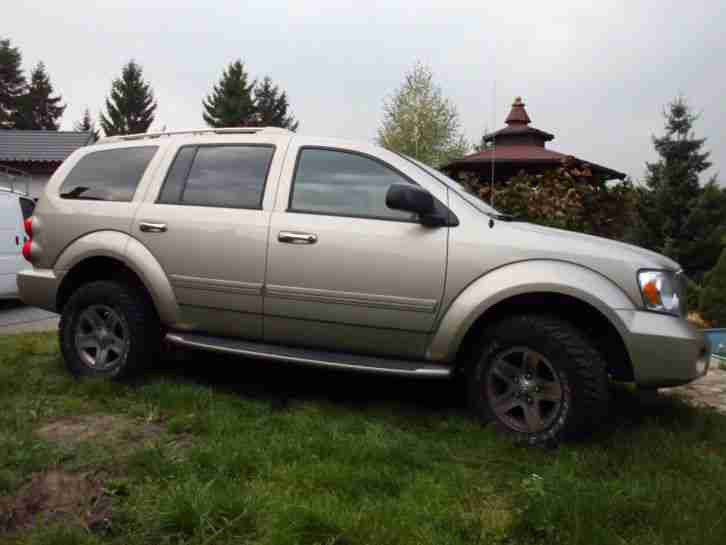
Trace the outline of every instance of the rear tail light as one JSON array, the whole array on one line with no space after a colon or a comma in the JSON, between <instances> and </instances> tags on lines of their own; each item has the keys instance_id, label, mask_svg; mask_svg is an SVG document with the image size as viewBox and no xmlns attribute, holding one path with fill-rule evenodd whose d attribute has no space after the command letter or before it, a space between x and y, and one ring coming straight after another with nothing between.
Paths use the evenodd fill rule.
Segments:
<instances>
[{"instance_id":1,"label":"rear tail light","mask_svg":"<svg viewBox=\"0 0 726 545\"><path fill-rule=\"evenodd\" d=\"M23 245L22 250L22 254L24 258L28 261L32 263L31 258L33 226L33 218L29 216L24 222L24 228L27 235L27 238Z\"/></svg>"},{"instance_id":2,"label":"rear tail light","mask_svg":"<svg viewBox=\"0 0 726 545\"><path fill-rule=\"evenodd\" d=\"M32 242L31 240L27 240L23 245L22 250L22 254L25 259L30 262L31 262L31 248Z\"/></svg>"}]
</instances>

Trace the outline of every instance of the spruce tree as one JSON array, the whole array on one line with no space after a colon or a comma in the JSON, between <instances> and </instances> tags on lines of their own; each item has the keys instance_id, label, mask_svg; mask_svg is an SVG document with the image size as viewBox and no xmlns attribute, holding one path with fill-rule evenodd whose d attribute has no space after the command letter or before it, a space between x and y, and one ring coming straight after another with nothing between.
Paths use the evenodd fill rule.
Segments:
<instances>
[{"instance_id":1,"label":"spruce tree","mask_svg":"<svg viewBox=\"0 0 726 545\"><path fill-rule=\"evenodd\" d=\"M12 47L9 39L2 39L0 42L0 129L14 128L14 115L17 109L18 101L24 90L26 81L21 68L22 57L18 47Z\"/></svg>"},{"instance_id":2,"label":"spruce tree","mask_svg":"<svg viewBox=\"0 0 726 545\"><path fill-rule=\"evenodd\" d=\"M299 124L292 115L288 115L288 111L289 105L287 95L284 91L281 92L278 86L273 84L272 80L268 77L265 77L262 82L257 84L254 89L255 103L254 101L255 115L255 123L260 126L281 127L295 132Z\"/></svg>"},{"instance_id":3,"label":"spruce tree","mask_svg":"<svg viewBox=\"0 0 726 545\"><path fill-rule=\"evenodd\" d=\"M15 128L27 130L59 130L59 119L67 106L61 104L62 96L53 96L53 88L43 62L39 62L31 74L30 82L25 91L18 99L18 107L13 117Z\"/></svg>"},{"instance_id":4,"label":"spruce tree","mask_svg":"<svg viewBox=\"0 0 726 545\"><path fill-rule=\"evenodd\" d=\"M698 176L712 165L708 160L709 153L701 151L706 140L694 137L693 126L697 118L684 98L680 97L668 105L664 113L666 120L664 137L653 137L654 148L661 158L656 162L647 164L646 188L641 191L639 210L641 221L637 236L638 242L643 245L679 261L686 256L688 243L693 240L693 235L688 230L688 218L691 210L702 192Z\"/></svg>"},{"instance_id":5,"label":"spruce tree","mask_svg":"<svg viewBox=\"0 0 726 545\"><path fill-rule=\"evenodd\" d=\"M121 77L113 80L111 90L110 97L106 99L106 116L102 113L100 117L100 123L106 136L140 133L146 132L154 119L154 113L157 107L153 92L149 84L144 81L142 67L132 60L123 67Z\"/></svg>"},{"instance_id":6,"label":"spruce tree","mask_svg":"<svg viewBox=\"0 0 726 545\"><path fill-rule=\"evenodd\" d=\"M203 119L210 127L233 127L246 126L255 123L255 110L252 92L256 82L248 83L248 75L241 60L237 60L229 65L224 71L218 83L213 88L212 93L203 100Z\"/></svg>"},{"instance_id":7,"label":"spruce tree","mask_svg":"<svg viewBox=\"0 0 726 545\"><path fill-rule=\"evenodd\" d=\"M80 132L88 132L92 133L92 142L96 142L99 138L99 131L95 128L95 124L92 119L89 108L86 107L83 115L80 121L76 122L74 125L74 130Z\"/></svg>"}]
</instances>

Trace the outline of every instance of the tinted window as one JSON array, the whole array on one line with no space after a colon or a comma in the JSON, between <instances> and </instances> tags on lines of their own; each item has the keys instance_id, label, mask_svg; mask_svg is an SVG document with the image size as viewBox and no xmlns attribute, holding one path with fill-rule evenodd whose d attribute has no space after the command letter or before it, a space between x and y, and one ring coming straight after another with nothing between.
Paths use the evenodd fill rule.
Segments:
<instances>
[{"instance_id":1,"label":"tinted window","mask_svg":"<svg viewBox=\"0 0 726 545\"><path fill-rule=\"evenodd\" d=\"M22 214L24 219L27 219L33 215L34 210L35 206L35 202L28 198L20 197L19 202L21 209Z\"/></svg>"},{"instance_id":2,"label":"tinted window","mask_svg":"<svg viewBox=\"0 0 726 545\"><path fill-rule=\"evenodd\" d=\"M236 208L261 208L267 174L275 148L271 146L233 145L235 146L202 146L181 149L170 170L158 202L205 206Z\"/></svg>"},{"instance_id":3,"label":"tinted window","mask_svg":"<svg viewBox=\"0 0 726 545\"><path fill-rule=\"evenodd\" d=\"M295 211L387 219L410 220L414 218L413 214L388 208L385 203L387 190L393 183L409 183L407 179L389 167L371 158L348 152L319 149L303 149L300 154L294 180L290 208Z\"/></svg>"},{"instance_id":4,"label":"tinted window","mask_svg":"<svg viewBox=\"0 0 726 545\"><path fill-rule=\"evenodd\" d=\"M146 146L129 148L115 149L90 153L82 158L73 168L61 186L60 193L61 198L84 199L110 201L131 201L146 168L157 150L157 146Z\"/></svg>"},{"instance_id":5,"label":"tinted window","mask_svg":"<svg viewBox=\"0 0 726 545\"><path fill-rule=\"evenodd\" d=\"M196 147L185 147L180 149L168 173L158 200L161 203L180 203L183 188L196 153Z\"/></svg>"}]
</instances>

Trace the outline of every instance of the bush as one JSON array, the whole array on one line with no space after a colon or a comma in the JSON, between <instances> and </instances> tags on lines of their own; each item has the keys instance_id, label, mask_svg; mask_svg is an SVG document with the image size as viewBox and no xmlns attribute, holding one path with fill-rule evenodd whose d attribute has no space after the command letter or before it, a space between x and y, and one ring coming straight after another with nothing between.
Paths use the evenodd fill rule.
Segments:
<instances>
[{"instance_id":1,"label":"bush","mask_svg":"<svg viewBox=\"0 0 726 545\"><path fill-rule=\"evenodd\" d=\"M493 202L496 207L512 214L520 220L558 228L572 230L623 241L635 221L637 192L629 181L608 185L593 175L588 165L570 157L563 160L561 166L539 174L528 174L523 171L505 182L498 182L493 189L484 178L474 176L466 177L461 181L467 189L487 202Z\"/></svg>"},{"instance_id":2,"label":"bush","mask_svg":"<svg viewBox=\"0 0 726 545\"><path fill-rule=\"evenodd\" d=\"M697 312L700 307L700 297L702 289L700 285L696 282L688 278L686 295L687 301L687 307L690 312Z\"/></svg>"},{"instance_id":3,"label":"bush","mask_svg":"<svg viewBox=\"0 0 726 545\"><path fill-rule=\"evenodd\" d=\"M700 301L700 307L703 318L717 327L722 327L726 326L726 248L721 253L718 261L713 269L709 272L705 278L704 284L701 290Z\"/></svg>"}]
</instances>

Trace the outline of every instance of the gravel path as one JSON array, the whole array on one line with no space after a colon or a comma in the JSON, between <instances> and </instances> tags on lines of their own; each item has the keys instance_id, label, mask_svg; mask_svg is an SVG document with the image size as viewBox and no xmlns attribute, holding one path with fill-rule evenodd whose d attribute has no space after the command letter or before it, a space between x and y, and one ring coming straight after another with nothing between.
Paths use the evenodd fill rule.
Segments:
<instances>
[{"instance_id":1,"label":"gravel path","mask_svg":"<svg viewBox=\"0 0 726 545\"><path fill-rule=\"evenodd\" d=\"M672 395L676 395L694 403L694 404L713 407L721 412L726 413L726 371L719 368L719 361L712 359L710 368L708 374L704 377L688 385L680 387L663 390L663 392Z\"/></svg>"}]
</instances>

